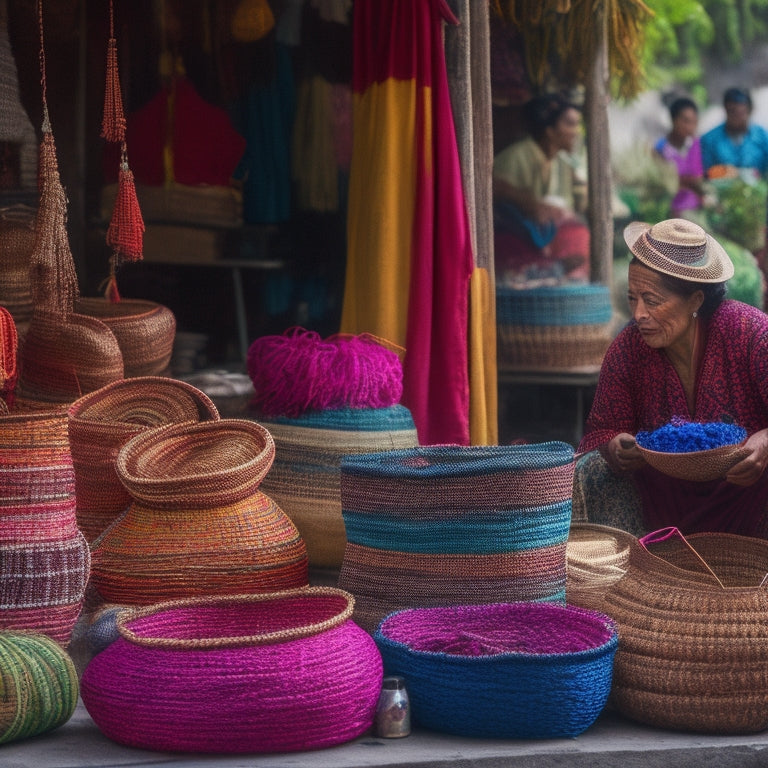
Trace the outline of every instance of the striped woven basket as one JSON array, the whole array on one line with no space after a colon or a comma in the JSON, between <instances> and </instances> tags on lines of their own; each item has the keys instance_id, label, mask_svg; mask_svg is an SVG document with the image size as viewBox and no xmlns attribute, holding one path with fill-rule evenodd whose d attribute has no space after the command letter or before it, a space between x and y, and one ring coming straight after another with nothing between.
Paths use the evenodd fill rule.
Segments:
<instances>
[{"instance_id":1,"label":"striped woven basket","mask_svg":"<svg viewBox=\"0 0 768 768\"><path fill-rule=\"evenodd\" d=\"M382 655L386 673L406 678L413 719L426 728L469 737L542 739L575 737L590 727L605 706L611 689L613 661L618 641L616 626L607 615L573 606L538 603L491 604L407 609L387 616L373 635Z\"/></svg>"},{"instance_id":2,"label":"striped woven basket","mask_svg":"<svg viewBox=\"0 0 768 768\"><path fill-rule=\"evenodd\" d=\"M91 544L129 505L131 496L117 475L115 463L118 451L133 436L148 429L166 424L201 421L214 421L219 419L217 408L207 395L191 385L174 379L148 376L118 380L78 399L68 409L68 432L75 475L78 525Z\"/></svg>"},{"instance_id":3,"label":"striped woven basket","mask_svg":"<svg viewBox=\"0 0 768 768\"><path fill-rule=\"evenodd\" d=\"M387 408L365 409L352 408L310 412L297 418L263 419L258 420L268 428L275 441L277 457L261 488L276 501L296 525L306 543L310 565L340 569L346 544L346 534L342 515L340 483L341 463L344 456L416 447L418 443L415 425L409 410L399 404Z\"/></svg>"},{"instance_id":4,"label":"striped woven basket","mask_svg":"<svg viewBox=\"0 0 768 768\"><path fill-rule=\"evenodd\" d=\"M465 447L455 446L426 447L344 457L341 467L342 512L348 541L337 585L356 596L355 621L372 633L384 615L401 608L508 601L565 601L565 552L570 523L574 448L560 441L518 446Z\"/></svg>"},{"instance_id":5,"label":"striped woven basket","mask_svg":"<svg viewBox=\"0 0 768 768\"><path fill-rule=\"evenodd\" d=\"M670 729L719 734L760 732L768 728L768 689L765 678L768 667L768 585L768 541L724 533L700 533L683 538L676 529L663 529L639 540L631 547L627 573L605 593L605 610L618 622L621 641L616 657L612 704L627 717L650 725Z\"/></svg>"},{"instance_id":6,"label":"striped woven basket","mask_svg":"<svg viewBox=\"0 0 768 768\"><path fill-rule=\"evenodd\" d=\"M49 732L66 723L74 712L78 701L79 685L77 674L72 660L58 643L43 635L0 631L0 688L2 695L0 710L0 744L21 740Z\"/></svg>"},{"instance_id":7,"label":"striped woven basket","mask_svg":"<svg viewBox=\"0 0 768 768\"><path fill-rule=\"evenodd\" d=\"M274 442L265 427L248 420L224 419L217 421L175 424L156 427L135 435L118 451L116 473L133 499L126 511L93 545L92 580L97 591L108 602L133 605L194 596L276 591L308 584L308 564L305 543L291 520L259 487L274 458Z\"/></svg>"},{"instance_id":8,"label":"striped woven basket","mask_svg":"<svg viewBox=\"0 0 768 768\"><path fill-rule=\"evenodd\" d=\"M0 414L0 628L7 630L24 630L46 634L66 646L83 604L90 563L88 545L77 527L74 471L67 435L66 411Z\"/></svg>"},{"instance_id":9,"label":"striped woven basket","mask_svg":"<svg viewBox=\"0 0 768 768\"><path fill-rule=\"evenodd\" d=\"M76 311L83 315L96 318L105 324L114 334L123 357L125 378L167 374L172 354L176 328L176 320L172 310L162 305L151 301L135 299L122 299L118 302L113 302L101 297L80 297L75 303Z\"/></svg>"},{"instance_id":10,"label":"striped woven basket","mask_svg":"<svg viewBox=\"0 0 768 768\"><path fill-rule=\"evenodd\" d=\"M354 739L371 727L382 680L382 659L371 637L350 620L353 601L350 594L330 587L310 587L261 595L242 595L161 603L136 612L122 611L117 618L120 637L92 659L82 675L81 696L89 713L103 734L118 742L143 749L207 753L289 752L327 747Z\"/></svg>"}]
</instances>

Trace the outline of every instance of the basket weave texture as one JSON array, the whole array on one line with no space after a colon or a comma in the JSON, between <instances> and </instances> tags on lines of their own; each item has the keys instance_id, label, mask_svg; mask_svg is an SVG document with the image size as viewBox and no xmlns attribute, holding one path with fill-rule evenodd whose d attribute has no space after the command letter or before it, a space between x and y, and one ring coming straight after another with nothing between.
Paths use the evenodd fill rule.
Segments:
<instances>
[{"instance_id":1,"label":"basket weave texture","mask_svg":"<svg viewBox=\"0 0 768 768\"><path fill-rule=\"evenodd\" d=\"M0 744L21 740L49 732L67 722L74 712L78 700L79 682L73 661L58 643L43 635L0 631L0 689L3 693L0 709Z\"/></svg>"},{"instance_id":2,"label":"basket weave texture","mask_svg":"<svg viewBox=\"0 0 768 768\"><path fill-rule=\"evenodd\" d=\"M570 522L574 456L572 447L564 443L550 442L530 445L481 447L435 446L344 457L341 467L341 498L347 541L338 585L356 595L355 621L372 632L385 614L403 608L461 603L467 604L525 600L565 601L565 550Z\"/></svg>"},{"instance_id":3,"label":"basket weave texture","mask_svg":"<svg viewBox=\"0 0 768 768\"><path fill-rule=\"evenodd\" d=\"M274 442L265 427L248 420L224 419L215 421L162 425L137 434L120 449L116 462L117 475L133 499L126 511L93 545L92 582L105 601L133 605L194 596L274 591L308 584L308 563L305 544L292 521L259 487L274 458Z\"/></svg>"},{"instance_id":4,"label":"basket weave texture","mask_svg":"<svg viewBox=\"0 0 768 768\"><path fill-rule=\"evenodd\" d=\"M419 444L411 412L400 404L388 408L315 411L296 418L260 419L274 437L276 449L275 462L262 483L262 490L273 498L292 520L305 540L310 564L314 566L340 568L347 542L341 506L340 471L342 459L347 455L411 448Z\"/></svg>"},{"instance_id":5,"label":"basket weave texture","mask_svg":"<svg viewBox=\"0 0 768 768\"><path fill-rule=\"evenodd\" d=\"M724 533L700 533L684 538L674 529L666 529L643 538L631 546L627 573L605 593L605 610L618 622L621 641L616 658L612 702L625 716L653 726L705 733L754 733L768 728L768 689L765 684L765 673L768 663L768 588L764 583L768 567L768 541Z\"/></svg>"},{"instance_id":6,"label":"basket weave texture","mask_svg":"<svg viewBox=\"0 0 768 768\"><path fill-rule=\"evenodd\" d=\"M577 607L543 603L503 603L410 609L391 614L382 621L374 636L382 655L386 674L402 675L407 681L413 719L429 729L465 736L493 738L564 738L577 736L592 724L608 701L618 638L615 623L606 615Z\"/></svg>"},{"instance_id":7,"label":"basket weave texture","mask_svg":"<svg viewBox=\"0 0 768 768\"><path fill-rule=\"evenodd\" d=\"M382 659L372 638L348 618L352 611L352 595L331 587L307 587L261 595L241 595L161 603L136 612L122 611L117 618L120 637L90 661L81 678L82 698L89 713L104 735L123 744L152 750L195 752L290 752L332 746L355 738L371 727L382 680Z\"/></svg>"},{"instance_id":8,"label":"basket weave texture","mask_svg":"<svg viewBox=\"0 0 768 768\"><path fill-rule=\"evenodd\" d=\"M669 476L679 479L704 482L717 479L724 476L728 470L747 455L749 451L738 445L726 445L706 450L687 452L661 452L648 449L638 444L639 451L649 465Z\"/></svg>"},{"instance_id":9,"label":"basket weave texture","mask_svg":"<svg viewBox=\"0 0 768 768\"><path fill-rule=\"evenodd\" d=\"M96 318L105 324L112 332L122 353L125 378L162 375L168 371L173 349L176 327L176 318L169 308L151 301L134 299L122 299L116 303L100 297L79 297L75 305L76 310L81 314Z\"/></svg>"},{"instance_id":10,"label":"basket weave texture","mask_svg":"<svg viewBox=\"0 0 768 768\"><path fill-rule=\"evenodd\" d=\"M20 330L26 329L32 314L32 301L29 275L31 254L34 242L35 210L28 206L10 206L0 209L0 273L4 277L0 283L0 304L10 312Z\"/></svg>"},{"instance_id":11,"label":"basket weave texture","mask_svg":"<svg viewBox=\"0 0 768 768\"><path fill-rule=\"evenodd\" d=\"M67 435L66 413L62 411L11 413L0 417L0 629L46 634L64 645L68 642L82 606L90 568L90 556L87 542L77 527L74 471Z\"/></svg>"},{"instance_id":12,"label":"basket weave texture","mask_svg":"<svg viewBox=\"0 0 768 768\"><path fill-rule=\"evenodd\" d=\"M77 399L68 409L68 433L74 469L77 504L77 523L89 542L93 542L129 505L131 496L118 477L115 463L119 449L135 435L148 429L166 424L201 421L214 421L220 419L217 408L207 395L189 384L170 378L148 376L122 379Z\"/></svg>"},{"instance_id":13,"label":"basket weave texture","mask_svg":"<svg viewBox=\"0 0 768 768\"><path fill-rule=\"evenodd\" d=\"M504 325L566 326L587 325L598 325L608 323L612 320L612 307L609 287L601 284L572 284L574 285L546 286L524 289L497 287L496 292L497 323Z\"/></svg>"}]
</instances>

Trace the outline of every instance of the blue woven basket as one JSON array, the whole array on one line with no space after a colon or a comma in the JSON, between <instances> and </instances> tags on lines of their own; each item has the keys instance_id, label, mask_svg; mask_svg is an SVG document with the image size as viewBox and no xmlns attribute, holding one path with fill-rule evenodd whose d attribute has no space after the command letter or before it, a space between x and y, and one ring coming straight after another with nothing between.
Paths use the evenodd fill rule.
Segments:
<instances>
[{"instance_id":1,"label":"blue woven basket","mask_svg":"<svg viewBox=\"0 0 768 768\"><path fill-rule=\"evenodd\" d=\"M600 284L571 284L556 286L545 286L527 289L518 289L499 286L496 291L496 302L497 324L502 325L531 325L542 326L596 325L610 322L612 317L612 308L610 287Z\"/></svg>"},{"instance_id":2,"label":"blue woven basket","mask_svg":"<svg viewBox=\"0 0 768 768\"><path fill-rule=\"evenodd\" d=\"M403 610L390 614L380 624L373 637L382 655L386 674L404 676L411 704L412 719L431 730L469 737L543 739L575 737L591 726L606 704L611 689L613 664L619 638L614 620L601 613L573 606L544 603L498 603L487 605L471 605Z\"/></svg>"}]
</instances>

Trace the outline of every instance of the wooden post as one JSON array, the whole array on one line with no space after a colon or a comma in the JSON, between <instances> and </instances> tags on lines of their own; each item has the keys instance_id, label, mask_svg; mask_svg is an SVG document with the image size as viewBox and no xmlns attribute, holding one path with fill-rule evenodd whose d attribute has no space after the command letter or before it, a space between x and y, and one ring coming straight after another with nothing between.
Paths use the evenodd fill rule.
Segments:
<instances>
[{"instance_id":1,"label":"wooden post","mask_svg":"<svg viewBox=\"0 0 768 768\"><path fill-rule=\"evenodd\" d=\"M585 91L585 117L588 163L589 220L591 235L591 281L611 286L612 280L614 230L611 201L612 193L612 183L609 124L607 107L610 98L607 41L607 18L604 3L599 3L594 18L598 34L598 43Z\"/></svg>"}]
</instances>

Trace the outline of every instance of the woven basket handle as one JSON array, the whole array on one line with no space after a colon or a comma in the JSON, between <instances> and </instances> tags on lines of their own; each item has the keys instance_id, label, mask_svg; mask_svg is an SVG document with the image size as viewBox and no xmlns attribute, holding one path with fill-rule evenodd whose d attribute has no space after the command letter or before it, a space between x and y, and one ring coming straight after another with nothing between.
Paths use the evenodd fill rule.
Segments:
<instances>
[{"instance_id":1,"label":"woven basket handle","mask_svg":"<svg viewBox=\"0 0 768 768\"><path fill-rule=\"evenodd\" d=\"M647 545L668 540L674 537L679 538L685 545L697 558L708 572L717 582L721 588L725 589L724 585L718 577L705 561L688 541L676 526L670 526L649 533L639 539L639 544L649 551Z\"/></svg>"}]
</instances>

